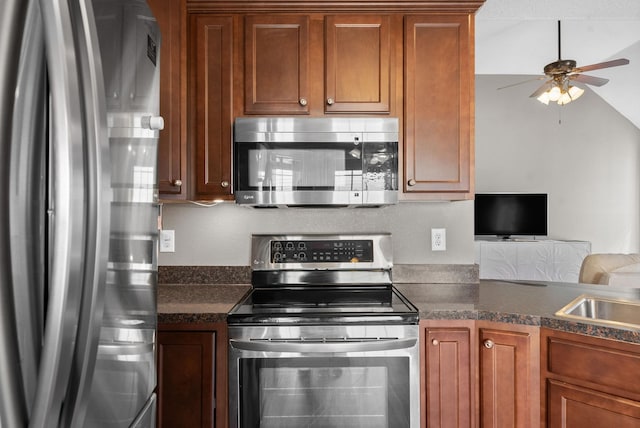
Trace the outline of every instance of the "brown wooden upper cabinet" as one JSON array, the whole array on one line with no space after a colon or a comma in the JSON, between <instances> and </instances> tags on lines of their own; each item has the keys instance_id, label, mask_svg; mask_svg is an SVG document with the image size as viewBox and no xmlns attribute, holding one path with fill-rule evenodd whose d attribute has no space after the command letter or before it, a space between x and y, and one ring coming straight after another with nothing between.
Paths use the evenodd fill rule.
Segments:
<instances>
[{"instance_id":1,"label":"brown wooden upper cabinet","mask_svg":"<svg viewBox=\"0 0 640 428\"><path fill-rule=\"evenodd\" d=\"M158 147L158 183L159 191L161 199L186 199L187 185L186 175L187 161L186 140L183 135L180 98L181 90L181 42L182 20L178 18L180 14L181 2L174 0L150 0L149 5L156 18L162 34L160 57L160 74L161 78L160 93L160 112L165 121L165 128L160 133Z\"/></svg>"},{"instance_id":2,"label":"brown wooden upper cabinet","mask_svg":"<svg viewBox=\"0 0 640 428\"><path fill-rule=\"evenodd\" d=\"M244 45L244 114L269 115L343 113L390 113L390 74L391 60L390 53L391 41L389 16L367 15L302 15L249 15L244 18ZM324 88L319 87L320 81L313 78L322 74L324 67ZM325 26L317 25L324 19Z\"/></svg>"},{"instance_id":3,"label":"brown wooden upper cabinet","mask_svg":"<svg viewBox=\"0 0 640 428\"><path fill-rule=\"evenodd\" d=\"M231 180L232 128L233 40L233 17L195 13L189 13L189 24L188 41L189 48L188 75L188 97L189 119L188 134L192 152L192 177L194 185L191 192L192 197L197 200L232 199Z\"/></svg>"},{"instance_id":4,"label":"brown wooden upper cabinet","mask_svg":"<svg viewBox=\"0 0 640 428\"><path fill-rule=\"evenodd\" d=\"M309 114L309 17L304 15L292 16L251 15L245 17L245 114Z\"/></svg>"},{"instance_id":5,"label":"brown wooden upper cabinet","mask_svg":"<svg viewBox=\"0 0 640 428\"><path fill-rule=\"evenodd\" d=\"M461 15L441 16L435 15L409 16L405 17L404 58L405 93L404 100L405 115L404 152L404 180L403 191L409 200L413 194L428 193L446 199L464 199L473 197L473 102L474 98L473 51L473 15Z\"/></svg>"},{"instance_id":6,"label":"brown wooden upper cabinet","mask_svg":"<svg viewBox=\"0 0 640 428\"><path fill-rule=\"evenodd\" d=\"M227 2L180 0L149 0L162 32L161 61L161 113L165 119L165 130L160 133L158 179L161 199L232 200L232 131L234 117L249 115L390 115L399 118L402 124L400 141L402 186L400 198L404 200L469 199L473 197L474 151L473 137L474 89L473 50L474 12L483 1L441 2L430 11L431 2L370 4L345 0L324 4L320 10L315 2L283 0L276 3L231 0Z\"/></svg>"},{"instance_id":7,"label":"brown wooden upper cabinet","mask_svg":"<svg viewBox=\"0 0 640 428\"><path fill-rule=\"evenodd\" d=\"M391 65L390 46L390 16L363 15L359 16L332 15L325 18L325 70L325 112L345 112L390 113L390 69Z\"/></svg>"}]
</instances>

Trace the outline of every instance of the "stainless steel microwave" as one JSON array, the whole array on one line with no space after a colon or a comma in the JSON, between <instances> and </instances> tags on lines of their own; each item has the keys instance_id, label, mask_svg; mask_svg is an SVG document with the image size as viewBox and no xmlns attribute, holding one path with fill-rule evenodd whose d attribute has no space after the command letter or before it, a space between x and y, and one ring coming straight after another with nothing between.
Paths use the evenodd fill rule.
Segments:
<instances>
[{"instance_id":1,"label":"stainless steel microwave","mask_svg":"<svg viewBox=\"0 0 640 428\"><path fill-rule=\"evenodd\" d=\"M234 194L237 203L261 207L294 206L378 206L398 203L398 118L321 118L263 117L258 118L237 118L234 125Z\"/></svg>"}]
</instances>

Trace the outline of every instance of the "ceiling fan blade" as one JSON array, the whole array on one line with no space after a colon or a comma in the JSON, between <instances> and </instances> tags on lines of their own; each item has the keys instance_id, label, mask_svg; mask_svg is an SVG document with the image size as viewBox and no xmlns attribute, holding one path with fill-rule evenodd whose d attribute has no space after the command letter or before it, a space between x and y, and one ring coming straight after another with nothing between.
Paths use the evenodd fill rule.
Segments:
<instances>
[{"instance_id":1,"label":"ceiling fan blade","mask_svg":"<svg viewBox=\"0 0 640 428\"><path fill-rule=\"evenodd\" d=\"M629 64L629 60L625 58L622 58L614 60L593 64L585 66L579 67L573 70L573 72L578 73L599 69L625 65Z\"/></svg>"},{"instance_id":2,"label":"ceiling fan blade","mask_svg":"<svg viewBox=\"0 0 640 428\"><path fill-rule=\"evenodd\" d=\"M608 79L592 76L581 74L570 75L569 79L590 85L595 86L602 86L610 81Z\"/></svg>"},{"instance_id":3,"label":"ceiling fan blade","mask_svg":"<svg viewBox=\"0 0 640 428\"><path fill-rule=\"evenodd\" d=\"M536 98L546 91L551 88L553 79L547 81L542 85L534 92L530 95L530 98Z\"/></svg>"},{"instance_id":4,"label":"ceiling fan blade","mask_svg":"<svg viewBox=\"0 0 640 428\"><path fill-rule=\"evenodd\" d=\"M540 76L538 77L522 81L512 84L497 88L497 90L499 90L516 86L534 81L536 81L544 79L547 76Z\"/></svg>"}]
</instances>

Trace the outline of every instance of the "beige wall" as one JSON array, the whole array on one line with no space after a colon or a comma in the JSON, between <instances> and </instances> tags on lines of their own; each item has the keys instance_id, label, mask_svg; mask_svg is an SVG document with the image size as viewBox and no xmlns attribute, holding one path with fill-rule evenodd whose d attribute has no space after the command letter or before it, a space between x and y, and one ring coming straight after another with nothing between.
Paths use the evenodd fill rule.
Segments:
<instances>
[{"instance_id":1,"label":"beige wall","mask_svg":"<svg viewBox=\"0 0 640 428\"><path fill-rule=\"evenodd\" d=\"M393 237L394 262L401 264L441 263L446 264L472 264L474 260L473 235L473 203L469 201L455 202L403 203L381 208L302 209L298 208L280 209L257 209L242 207L227 203L204 209L193 205L164 205L163 210L163 229L174 229L176 236L176 253L160 253L160 265L249 265L250 237L252 233L341 233L364 232L391 232ZM432 228L446 228L447 251L441 252L431 252L430 229Z\"/></svg>"},{"instance_id":2,"label":"beige wall","mask_svg":"<svg viewBox=\"0 0 640 428\"><path fill-rule=\"evenodd\" d=\"M638 252L640 247L640 130L592 91L587 90L581 98L563 107L556 105L545 106L529 96L542 82L536 81L500 90L496 88L526 80L532 76L507 76L477 75L476 80L476 192L545 192L549 194L549 234L551 238L592 241L592 252Z\"/></svg>"}]
</instances>

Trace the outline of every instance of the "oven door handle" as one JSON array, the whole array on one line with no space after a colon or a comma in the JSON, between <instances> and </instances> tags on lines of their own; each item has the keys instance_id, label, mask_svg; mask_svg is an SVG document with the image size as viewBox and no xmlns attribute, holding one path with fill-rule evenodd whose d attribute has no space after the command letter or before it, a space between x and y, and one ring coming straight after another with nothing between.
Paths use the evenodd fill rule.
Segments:
<instances>
[{"instance_id":1,"label":"oven door handle","mask_svg":"<svg viewBox=\"0 0 640 428\"><path fill-rule=\"evenodd\" d=\"M328 353L378 351L387 351L413 348L417 342L418 338L408 338L406 339L388 339L374 340L352 341L301 341L293 342L262 340L242 340L230 339L230 346L236 349L249 351L266 352Z\"/></svg>"}]
</instances>

